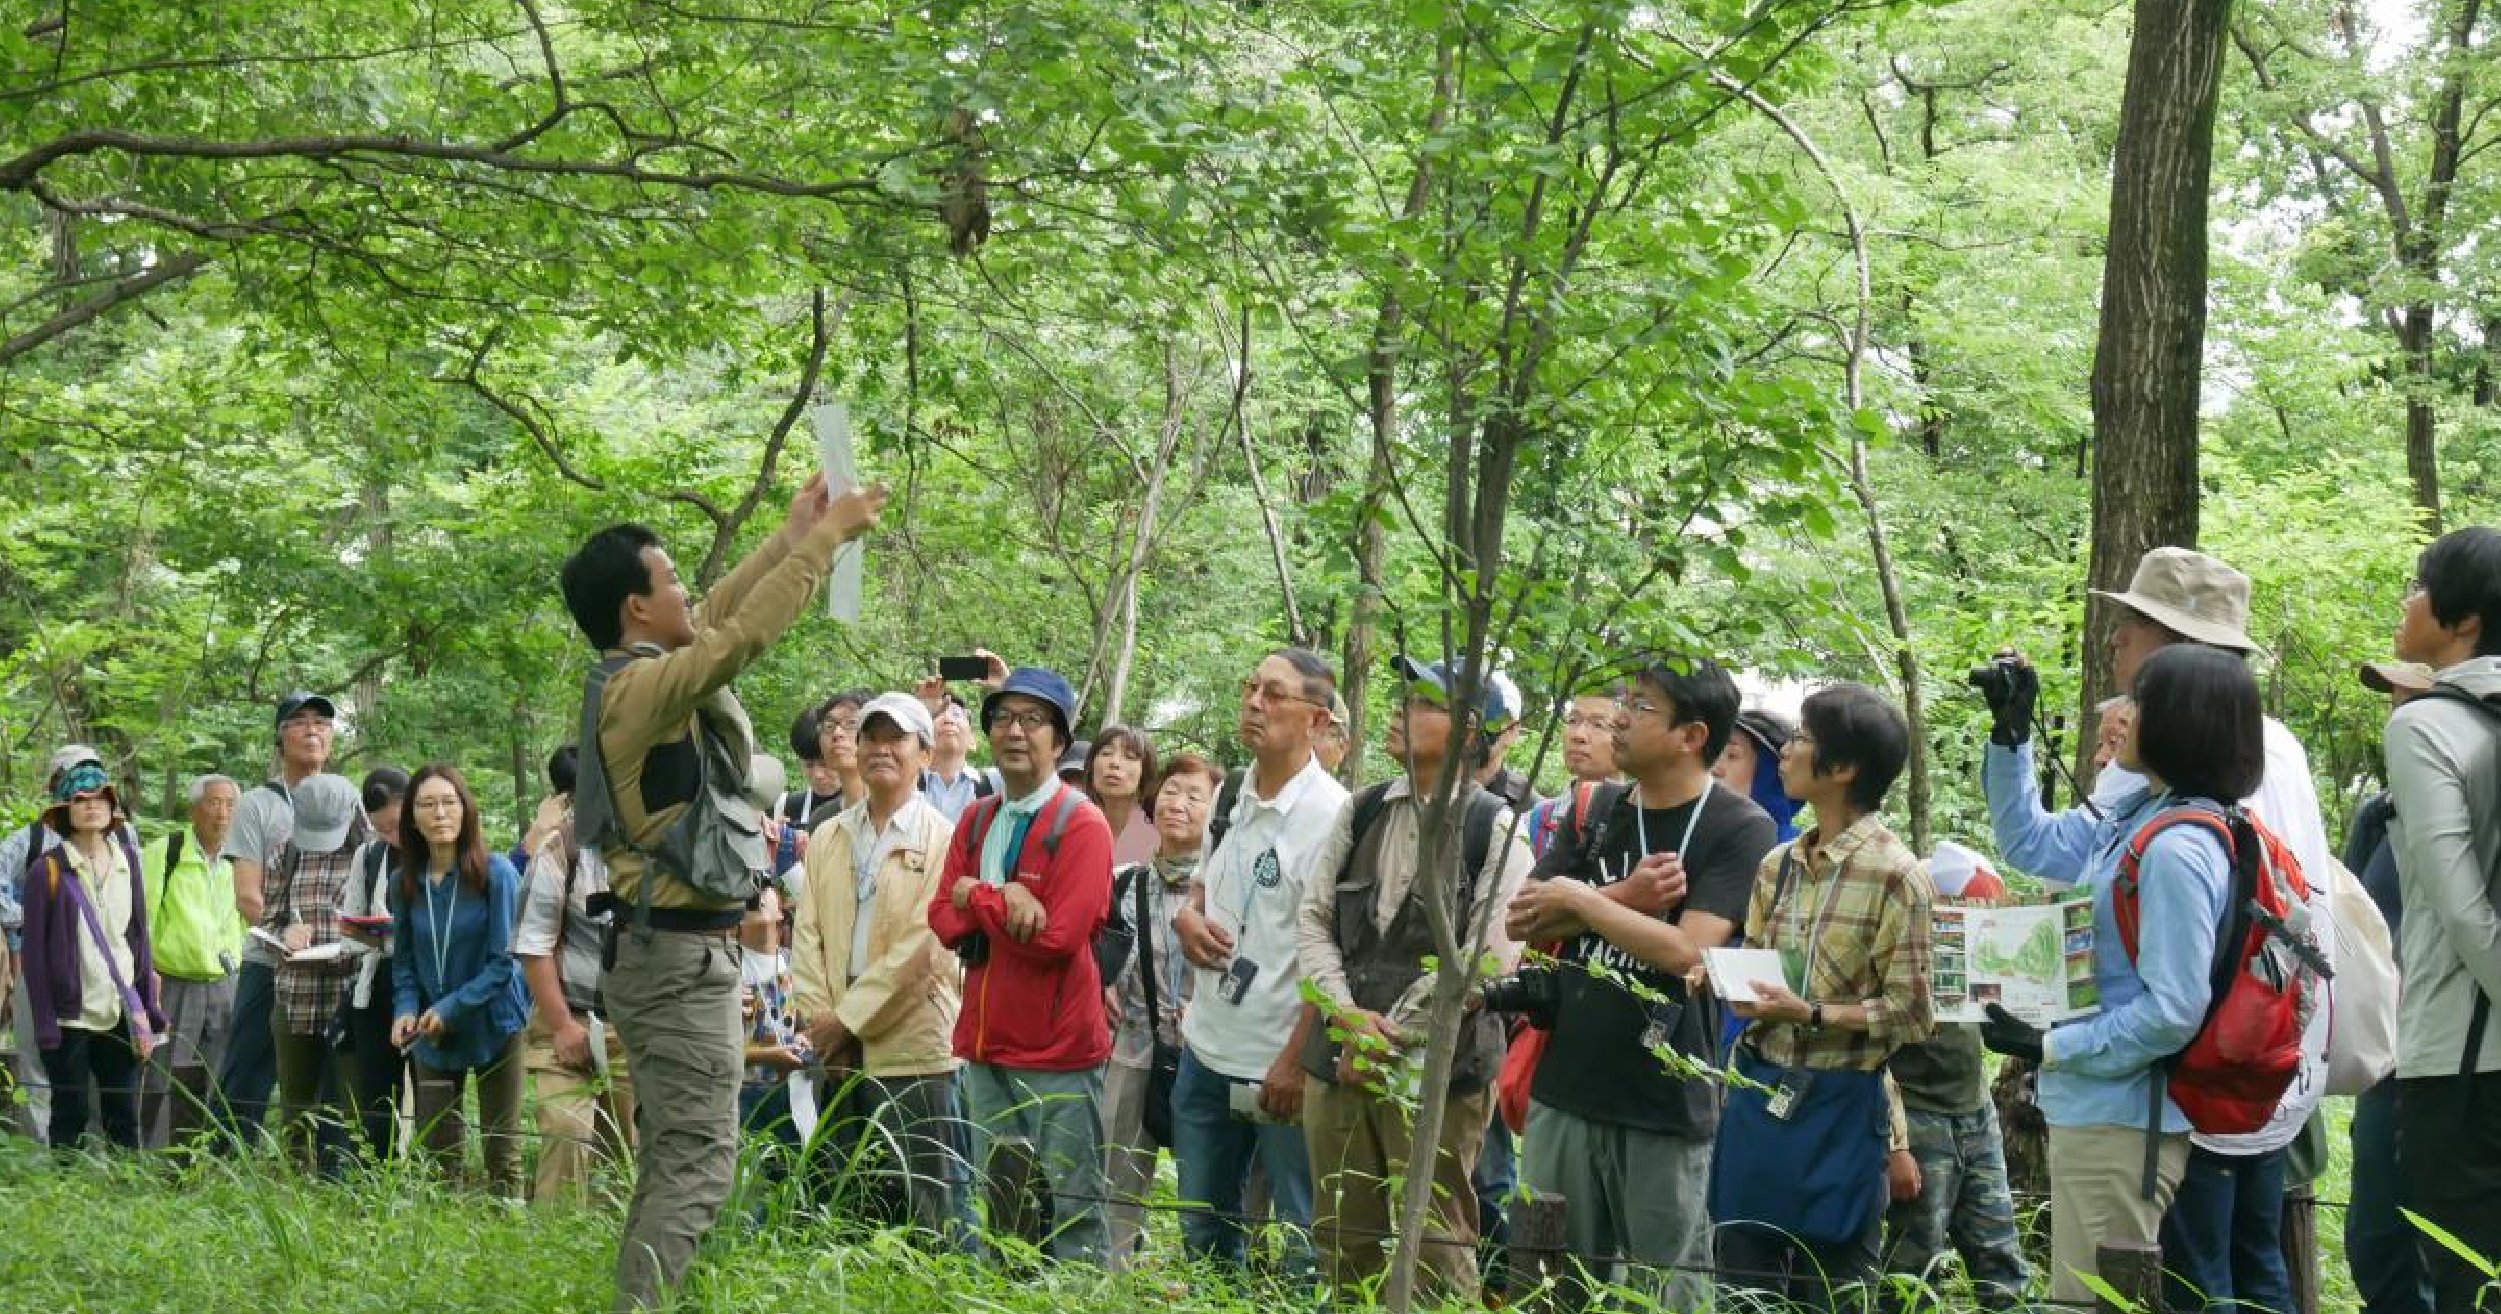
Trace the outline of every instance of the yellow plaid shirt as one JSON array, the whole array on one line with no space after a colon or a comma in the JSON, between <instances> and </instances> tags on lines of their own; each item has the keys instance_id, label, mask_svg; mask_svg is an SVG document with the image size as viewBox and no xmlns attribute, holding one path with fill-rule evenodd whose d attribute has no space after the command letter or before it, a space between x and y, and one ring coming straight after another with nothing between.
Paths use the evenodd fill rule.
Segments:
<instances>
[{"instance_id":1,"label":"yellow plaid shirt","mask_svg":"<svg viewBox=\"0 0 2501 1314\"><path fill-rule=\"evenodd\" d=\"M1803 997L1827 1005L1853 1003L1865 1006L1869 1025L1865 1031L1828 1026L1818 1033L1801 1025L1755 1022L1746 1033L1767 1060L1783 1065L1822 1069L1877 1070L1898 1046L1927 1038L1935 1027L1930 982L1932 884L1913 853L1872 813L1826 842L1819 827L1769 852L1758 871L1745 929L1747 944L1779 950L1793 967L1802 954L1811 960ZM1783 861L1792 863L1785 893L1780 892Z\"/></svg>"}]
</instances>

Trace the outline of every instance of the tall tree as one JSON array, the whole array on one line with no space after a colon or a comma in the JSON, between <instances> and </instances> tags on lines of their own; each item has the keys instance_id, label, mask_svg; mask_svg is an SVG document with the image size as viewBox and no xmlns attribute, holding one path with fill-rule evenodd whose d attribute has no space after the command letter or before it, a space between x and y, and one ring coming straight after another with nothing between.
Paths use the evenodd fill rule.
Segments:
<instances>
[{"instance_id":1,"label":"tall tree","mask_svg":"<svg viewBox=\"0 0 2501 1314\"><path fill-rule=\"evenodd\" d=\"M2473 307L2475 297L2457 284L2451 266L2472 251L2485 230L2480 223L2459 224L2458 203L2475 159L2501 141L2501 97L2489 50L2501 14L2479 0L2442 0L2428 9L2428 46L2392 79L2381 69L2388 40L2350 0L2334 0L2322 8L2292 4L2249 16L2233 27L2233 37L2259 83L2262 104L2307 170L2286 180L2287 186L2321 194L2337 221L2377 237L2378 250L2358 268L2330 267L2328 277L2365 297L2399 350L2403 378L2404 450L2415 502L2430 533L2440 532L2442 513L2437 406L2444 393L2489 390L2488 360L2468 365L2458 383L2443 382L2440 317ZM2345 194L2358 186L2367 201Z\"/></svg>"},{"instance_id":2,"label":"tall tree","mask_svg":"<svg viewBox=\"0 0 2501 1314\"><path fill-rule=\"evenodd\" d=\"M2198 532L2198 423L2207 310L2208 204L2215 118L2231 10L2230 0L2138 0L2113 164L2098 340L2091 377L2094 445L2089 580L2093 588L2120 591L2144 551L2159 544L2195 545ZM2108 641L2119 620L2112 605L2097 599L2088 608L2083 707L2088 713L2112 688ZM2089 771L2089 741L2079 747Z\"/></svg>"}]
</instances>

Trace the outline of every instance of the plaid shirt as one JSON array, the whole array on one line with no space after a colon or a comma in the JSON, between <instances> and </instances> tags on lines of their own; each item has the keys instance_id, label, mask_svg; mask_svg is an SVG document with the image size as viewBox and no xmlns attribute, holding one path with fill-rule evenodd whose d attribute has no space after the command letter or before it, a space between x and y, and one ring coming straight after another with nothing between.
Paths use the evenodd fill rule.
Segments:
<instances>
[{"instance_id":1,"label":"plaid shirt","mask_svg":"<svg viewBox=\"0 0 2501 1314\"><path fill-rule=\"evenodd\" d=\"M338 917L342 894L354 874L358 844L350 843L331 853L304 853L289 844L272 867L271 898L261 926L282 938L291 925L309 926L312 947L333 943L340 939ZM358 955L345 954L330 961L280 964L276 971L276 998L286 1030L293 1035L323 1035L331 1026L343 990L359 963Z\"/></svg>"},{"instance_id":2,"label":"plaid shirt","mask_svg":"<svg viewBox=\"0 0 2501 1314\"><path fill-rule=\"evenodd\" d=\"M1932 884L1916 857L1871 813L1825 843L1819 827L1771 851L1759 869L1745 929L1747 944L1779 950L1793 969L1822 921L1803 997L1813 1002L1863 1004L1869 1024L1865 1031L1830 1027L1812 1033L1802 1025L1753 1023L1746 1035L1770 1062L1807 1068L1878 1070L1898 1046L1927 1038L1934 1028L1930 980ZM1795 851L1786 894L1780 895L1781 865Z\"/></svg>"}]
</instances>

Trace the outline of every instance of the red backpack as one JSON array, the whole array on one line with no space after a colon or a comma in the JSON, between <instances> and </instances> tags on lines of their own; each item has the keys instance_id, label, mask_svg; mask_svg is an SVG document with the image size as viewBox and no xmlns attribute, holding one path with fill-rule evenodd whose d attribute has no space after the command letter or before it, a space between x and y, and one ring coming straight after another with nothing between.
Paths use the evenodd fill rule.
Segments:
<instances>
[{"instance_id":1,"label":"red backpack","mask_svg":"<svg viewBox=\"0 0 2501 1314\"><path fill-rule=\"evenodd\" d=\"M2166 1061L2169 1095L2200 1134L2244 1134L2264 1127L2302 1065L2305 1024L2321 1002L2331 970L2305 912L2308 883L2295 856L2282 840L2245 812L2192 805L2165 809L2134 832L2122 854L2113 893L2113 916L2129 961L2136 962L2140 909L2138 874L2144 851L2157 834L2177 824L2200 825L2218 836L2232 860L2233 880L2210 974L2212 990L2206 1016L2190 1045ZM2162 1087L2155 1088L2157 1122Z\"/></svg>"}]
</instances>

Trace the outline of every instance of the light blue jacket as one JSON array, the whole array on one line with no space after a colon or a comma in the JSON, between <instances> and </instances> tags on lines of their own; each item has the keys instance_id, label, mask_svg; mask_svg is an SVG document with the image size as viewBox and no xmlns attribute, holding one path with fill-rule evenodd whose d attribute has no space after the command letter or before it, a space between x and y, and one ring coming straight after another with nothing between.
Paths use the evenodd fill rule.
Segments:
<instances>
[{"instance_id":1,"label":"light blue jacket","mask_svg":"<svg viewBox=\"0 0 2501 1314\"><path fill-rule=\"evenodd\" d=\"M2174 825L2150 843L2139 871L2139 953L2130 963L2113 914L2112 894L2125 844L2144 823L2179 799L2168 792L2134 791L2112 801L2107 818L2097 819L2081 808L2051 815L2040 807L2031 745L2010 749L1992 744L1985 754L1983 778L1997 844L2010 865L2047 881L2072 882L2093 897L2092 967L2100 1001L2100 1012L2055 1028L2044 1037L2045 1064L2038 1085L2041 1109L2051 1126L2146 1126L2158 1061L2188 1046L2206 1014L2215 944L2230 888L2230 857L2220 839L2202 827ZM2165 1095L2161 1123L2166 1132L2189 1131L2186 1115Z\"/></svg>"}]
</instances>

